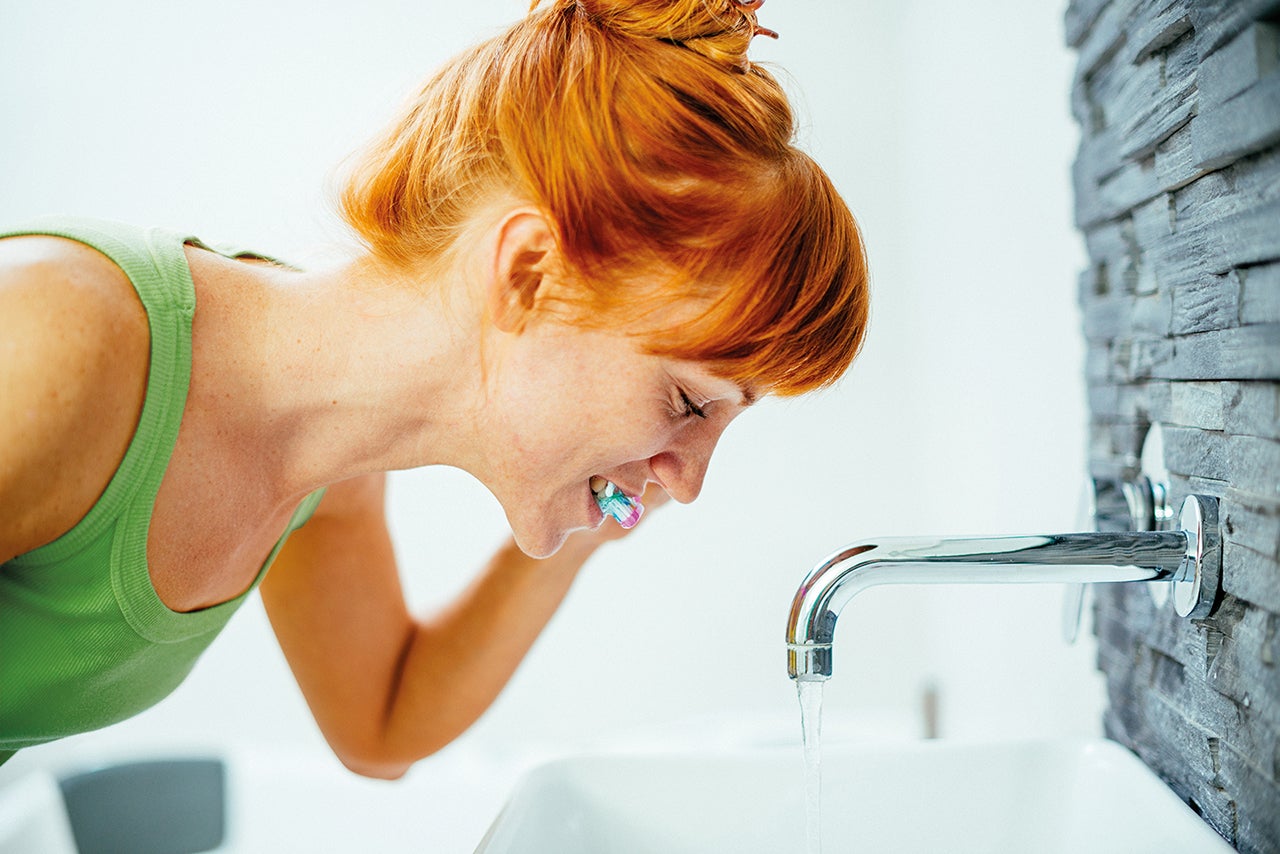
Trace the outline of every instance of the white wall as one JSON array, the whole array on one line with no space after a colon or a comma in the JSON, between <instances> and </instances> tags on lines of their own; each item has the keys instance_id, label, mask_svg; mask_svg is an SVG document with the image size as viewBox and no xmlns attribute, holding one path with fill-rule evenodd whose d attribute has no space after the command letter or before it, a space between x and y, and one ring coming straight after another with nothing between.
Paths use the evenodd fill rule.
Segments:
<instances>
[{"instance_id":1,"label":"white wall","mask_svg":"<svg viewBox=\"0 0 1280 854\"><path fill-rule=\"evenodd\" d=\"M1077 135L1067 113L1071 58L1061 41L1062 2L882 0L771 0L760 17L782 40L757 39L754 56L786 67L802 120L801 139L831 173L866 230L874 278L873 323L865 355L838 389L798 401L763 403L726 434L699 503L657 513L633 539L597 557L498 704L461 742L490 749L535 744L561 749L619 738L638 725L727 718L793 723L796 703L784 670L783 623L795 587L812 563L847 541L878 535L1013 533L1074 530L1084 467L1082 353L1074 287L1084 257L1071 224L1068 170ZM389 0L343 4L228 0L215 6L136 1L7 4L0 11L0 225L43 213L68 212L178 228L292 257L342 235L325 204L326 181L339 160L384 120L413 83L448 55L522 13L521 0L451 4ZM825 710L868 733L916 732L921 689L931 681L941 690L943 734L974 737L1097 732L1101 699L1090 643L1066 650L1058 641L1058 588L876 589L849 605L841 622ZM5 774L86 748L149 749L159 743L246 741L321 746L255 599L233 622L180 691L158 707L110 730L19 754ZM409 595L422 608L448 597L503 535L502 514L483 488L454 471L397 474L392 483L393 524Z\"/></svg>"}]
</instances>

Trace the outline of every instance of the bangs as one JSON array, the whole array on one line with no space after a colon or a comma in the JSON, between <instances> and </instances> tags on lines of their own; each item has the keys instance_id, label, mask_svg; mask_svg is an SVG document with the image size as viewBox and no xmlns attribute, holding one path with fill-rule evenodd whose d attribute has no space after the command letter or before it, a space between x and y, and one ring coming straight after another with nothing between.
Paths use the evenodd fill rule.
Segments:
<instances>
[{"instance_id":1,"label":"bangs","mask_svg":"<svg viewBox=\"0 0 1280 854\"><path fill-rule=\"evenodd\" d=\"M845 372L863 346L869 311L868 263L857 223L823 171L803 153L795 150L765 197L752 206L750 225L700 251L686 252L684 297L701 298L705 308L677 326L642 333L648 353L712 364L716 374L782 396L793 396L831 385ZM691 295L689 281L701 283Z\"/></svg>"}]
</instances>

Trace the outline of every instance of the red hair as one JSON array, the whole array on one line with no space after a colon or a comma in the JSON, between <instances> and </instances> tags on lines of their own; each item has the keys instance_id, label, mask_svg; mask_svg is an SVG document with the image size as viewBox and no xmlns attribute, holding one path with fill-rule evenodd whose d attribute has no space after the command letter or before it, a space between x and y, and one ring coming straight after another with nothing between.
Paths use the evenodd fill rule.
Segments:
<instances>
[{"instance_id":1,"label":"red hair","mask_svg":"<svg viewBox=\"0 0 1280 854\"><path fill-rule=\"evenodd\" d=\"M554 224L561 257L574 282L579 321L616 323L621 316L633 321L674 303L696 307L692 320L673 329L645 328L646 350L674 357L715 363L714 372L765 391L794 395L831 383L844 372L862 345L869 310L865 250L854 218L822 169L793 144L794 120L784 92L770 73L746 60L746 49L757 28L755 6L727 0L560 0L541 6L535 1L531 14L504 33L459 55L432 77L389 130L364 153L341 197L342 214L374 253L389 261L405 264L446 253L482 203L498 193L514 193L543 209Z\"/></svg>"}]
</instances>

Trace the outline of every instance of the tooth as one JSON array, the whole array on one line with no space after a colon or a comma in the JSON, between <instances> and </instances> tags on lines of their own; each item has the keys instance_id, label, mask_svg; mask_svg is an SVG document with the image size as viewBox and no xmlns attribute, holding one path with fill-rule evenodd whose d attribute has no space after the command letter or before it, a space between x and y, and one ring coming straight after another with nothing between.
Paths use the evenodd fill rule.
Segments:
<instances>
[{"instance_id":1,"label":"tooth","mask_svg":"<svg viewBox=\"0 0 1280 854\"><path fill-rule=\"evenodd\" d=\"M606 479L597 475L591 477L589 484L592 491L598 494L602 492L609 483Z\"/></svg>"}]
</instances>

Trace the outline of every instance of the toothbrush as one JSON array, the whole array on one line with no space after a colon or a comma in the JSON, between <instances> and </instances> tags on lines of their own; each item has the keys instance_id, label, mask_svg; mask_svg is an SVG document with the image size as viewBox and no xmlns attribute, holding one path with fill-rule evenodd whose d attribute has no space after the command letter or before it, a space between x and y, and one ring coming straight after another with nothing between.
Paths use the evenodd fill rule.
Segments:
<instances>
[{"instance_id":1,"label":"toothbrush","mask_svg":"<svg viewBox=\"0 0 1280 854\"><path fill-rule=\"evenodd\" d=\"M593 487L593 492L598 506L605 515L613 517L623 529L629 529L635 526L644 512L644 508L638 497L628 496L609 481L605 481L604 486L598 490Z\"/></svg>"}]
</instances>

